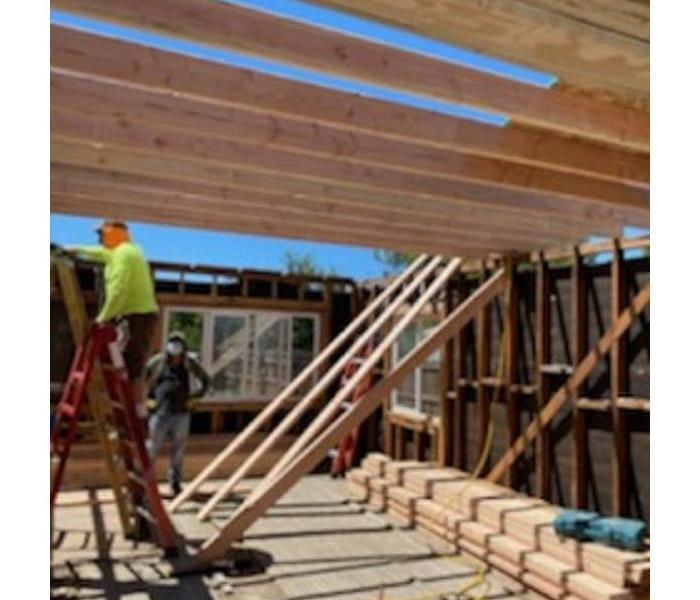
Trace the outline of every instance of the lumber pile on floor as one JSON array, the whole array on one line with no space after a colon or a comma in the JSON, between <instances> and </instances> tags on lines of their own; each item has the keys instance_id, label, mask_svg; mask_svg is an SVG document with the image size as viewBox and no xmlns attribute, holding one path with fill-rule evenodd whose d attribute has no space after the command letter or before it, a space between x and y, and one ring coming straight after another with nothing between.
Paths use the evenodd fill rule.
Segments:
<instances>
[{"instance_id":1,"label":"lumber pile on floor","mask_svg":"<svg viewBox=\"0 0 700 600\"><path fill-rule=\"evenodd\" d=\"M357 501L366 502L376 511L386 511L393 521L404 527L413 527L427 537L440 552L459 553L464 552L482 559L490 566L510 576L541 595L557 600L633 600L649 598L649 552L627 552L596 543L581 542L557 536L552 525L555 517L562 509L544 501L517 493L506 487L478 479L470 479L468 473L452 468L439 468L432 464L413 461L393 461L380 453L371 453L363 460L361 466L347 473L348 490Z\"/></svg>"}]
</instances>

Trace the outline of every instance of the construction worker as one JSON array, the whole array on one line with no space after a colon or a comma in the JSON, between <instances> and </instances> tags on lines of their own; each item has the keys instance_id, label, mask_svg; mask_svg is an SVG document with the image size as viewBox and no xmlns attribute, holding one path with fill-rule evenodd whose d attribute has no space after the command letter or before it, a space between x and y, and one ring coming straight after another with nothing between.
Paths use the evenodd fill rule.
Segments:
<instances>
[{"instance_id":1,"label":"construction worker","mask_svg":"<svg viewBox=\"0 0 700 600\"><path fill-rule=\"evenodd\" d=\"M152 411L149 421L149 435L148 448L151 458L155 460L166 438L170 436L171 450L171 463L169 471L169 481L174 495L180 494L185 448L190 426L190 414L198 402L208 392L210 380L209 376L193 354L189 352L185 336L179 332L173 332L168 337L164 351L157 354L149 360L146 366L146 380L148 384L148 406Z\"/></svg>"},{"instance_id":2,"label":"construction worker","mask_svg":"<svg viewBox=\"0 0 700 600\"><path fill-rule=\"evenodd\" d=\"M142 419L147 417L142 380L143 372L158 319L158 310L150 268L140 248L131 241L127 225L122 221L105 220L96 228L100 246L69 246L65 250L80 257L104 264L104 302L96 318L97 323L111 323L116 326L138 413Z\"/></svg>"}]
</instances>

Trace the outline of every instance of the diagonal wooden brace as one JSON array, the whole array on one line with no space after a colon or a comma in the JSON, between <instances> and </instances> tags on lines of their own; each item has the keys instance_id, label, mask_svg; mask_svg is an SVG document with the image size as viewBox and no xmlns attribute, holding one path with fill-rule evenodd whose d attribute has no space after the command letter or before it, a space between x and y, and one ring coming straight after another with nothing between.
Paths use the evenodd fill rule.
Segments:
<instances>
[{"instance_id":1,"label":"diagonal wooden brace","mask_svg":"<svg viewBox=\"0 0 700 600\"><path fill-rule=\"evenodd\" d=\"M463 302L424 340L420 343L385 377L371 388L362 401L356 403L329 426L309 445L293 459L275 481L246 500L228 520L219 532L206 541L195 558L195 562L202 565L223 556L234 541L241 538L244 532L272 505L303 476L312 470L341 438L365 419L379 406L384 397L418 366L469 322L481 308L503 290L505 279L504 270L500 269Z\"/></svg>"},{"instance_id":2,"label":"diagonal wooden brace","mask_svg":"<svg viewBox=\"0 0 700 600\"><path fill-rule=\"evenodd\" d=\"M486 477L490 481L497 481L501 479L507 470L527 448L528 443L536 439L542 427L548 424L571 397L572 391L578 388L599 362L609 351L615 341L626 332L636 317L644 310L650 299L650 284L647 284L635 297L629 307L622 312L598 341L595 346L576 367L573 373L542 409L519 438L507 451Z\"/></svg>"}]
</instances>

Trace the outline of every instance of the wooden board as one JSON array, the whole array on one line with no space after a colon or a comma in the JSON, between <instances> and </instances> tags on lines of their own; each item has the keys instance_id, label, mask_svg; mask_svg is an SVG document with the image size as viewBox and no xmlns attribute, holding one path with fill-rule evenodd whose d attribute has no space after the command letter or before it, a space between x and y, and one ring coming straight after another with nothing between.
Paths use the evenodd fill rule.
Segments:
<instances>
[{"instance_id":1,"label":"wooden board","mask_svg":"<svg viewBox=\"0 0 700 600\"><path fill-rule=\"evenodd\" d=\"M159 33L166 31L168 35L301 66L315 70L413 93L502 113L522 122L646 150L649 142L649 114L645 111L621 106L566 89L547 90L455 64L437 60L427 55L416 54L362 38L348 36L336 31L230 4L207 0L152 0L145 4L137 0L123 0L117 4L108 0L54 0L55 6L89 16Z\"/></svg>"},{"instance_id":2,"label":"wooden board","mask_svg":"<svg viewBox=\"0 0 700 600\"><path fill-rule=\"evenodd\" d=\"M591 93L614 96L618 101L649 106L649 3L632 0L531 0L517 2L499 1L486 3L475 0L434 0L428 5L415 0L314 0L314 2L383 22L474 51L553 74L561 79L564 84L586 89Z\"/></svg>"},{"instance_id":3,"label":"wooden board","mask_svg":"<svg viewBox=\"0 0 700 600\"><path fill-rule=\"evenodd\" d=\"M420 343L383 379L367 392L362 403L356 403L335 422L316 438L315 443L308 447L298 456L294 460L273 484L266 489L254 500L254 504L243 505L226 523L221 533L206 541L197 557L198 562L206 562L226 552L231 543L241 535L280 495L324 457L329 449L344 435L368 416L379 406L387 393L437 348L475 317L480 308L502 290L504 283L504 272L500 269L438 325L427 338ZM444 283L438 278L434 282L440 286Z\"/></svg>"},{"instance_id":4,"label":"wooden board","mask_svg":"<svg viewBox=\"0 0 700 600\"><path fill-rule=\"evenodd\" d=\"M410 143L457 150L480 156L502 158L509 161L630 182L649 183L649 158L646 152L631 152L591 141L520 125L494 127L454 117L342 92L308 85L248 70L217 64L116 39L102 37L62 27L51 26L51 64L53 73L67 73L73 76L95 76L108 79L113 83L160 93L167 98L176 93L216 107L241 107L261 114L273 122L278 117L331 125L352 132L363 131Z\"/></svg>"},{"instance_id":5,"label":"wooden board","mask_svg":"<svg viewBox=\"0 0 700 600\"><path fill-rule=\"evenodd\" d=\"M301 120L279 115L274 117L249 108L216 104L188 96L175 96L159 89L125 86L118 82L64 72L54 72L51 76L51 92L52 110L94 119L116 119L122 128L136 128L149 124L196 133L198 137L213 137L248 144L285 149L312 156L329 157L362 164L392 166L410 172L437 174L465 180L473 179L495 184L509 185L618 203L626 197L637 195L648 197L648 185L640 182L636 185L573 173L465 152L431 147L361 131L350 132L327 124Z\"/></svg>"},{"instance_id":6,"label":"wooden board","mask_svg":"<svg viewBox=\"0 0 700 600\"><path fill-rule=\"evenodd\" d=\"M56 198L93 199L97 202L111 202L128 210L150 210L151 215L166 220L173 217L159 208L167 201L204 217L221 217L219 228L225 226L226 213L235 210L247 222L260 221L261 212L269 208L271 215L282 213L291 228L301 221L317 230L324 227L341 235L350 227L360 236L380 226L389 240L416 243L445 241L443 245L462 248L532 246L544 240L563 240L590 231L615 232L618 228L614 216L620 209L606 210L581 219L574 214L558 215L533 212L525 208L501 208L473 202L432 197L430 201L410 194L401 195L389 189L378 191L332 184L330 188L324 183L276 173L257 173L213 164L203 165L189 160L113 148L97 148L82 142L53 140L54 162L52 169L52 190ZM270 229L275 227L275 221L268 219ZM598 219L609 218L606 224Z\"/></svg>"},{"instance_id":7,"label":"wooden board","mask_svg":"<svg viewBox=\"0 0 700 600\"><path fill-rule=\"evenodd\" d=\"M149 152L207 163L234 166L254 171L288 173L311 180L341 183L351 187L378 191L383 189L461 200L475 204L487 202L496 207L519 209L527 208L551 215L566 214L573 218L582 218L590 212L604 214L606 210L630 219L642 219L648 214L649 206L648 190L629 187L623 188L624 193L606 194L605 198L595 198L595 189L606 186L592 181L581 190L591 190L590 199L548 191L492 184L470 179L461 179L458 173L452 179L441 174L409 172L376 165L369 167L327 157L310 156L279 148L245 144L235 140L201 136L196 133L160 127L152 123L132 126L126 121L115 119L93 119L73 114L52 112L51 131L53 139L99 142L140 152Z\"/></svg>"}]
</instances>

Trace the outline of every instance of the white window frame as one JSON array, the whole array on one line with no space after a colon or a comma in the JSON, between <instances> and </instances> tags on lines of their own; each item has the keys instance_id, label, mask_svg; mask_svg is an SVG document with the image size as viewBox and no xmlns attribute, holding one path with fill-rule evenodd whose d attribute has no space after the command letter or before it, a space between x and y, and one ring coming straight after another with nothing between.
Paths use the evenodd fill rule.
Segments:
<instances>
[{"instance_id":1,"label":"white window frame","mask_svg":"<svg viewBox=\"0 0 700 600\"><path fill-rule=\"evenodd\" d=\"M293 358L293 318L309 318L313 323L312 358L319 353L321 319L319 314L311 311L287 311L256 309L189 306L176 304L163 307L162 348L167 342L169 325L171 314L179 312L201 314L203 318L202 329L202 346L199 359L205 369L209 370L212 365L214 333L214 321L216 316L241 317L245 318L245 327L250 328L250 315L269 317L277 319L289 319L287 342L287 359L284 368L286 381L290 382L292 378ZM257 377L249 377L249 367L251 360L247 350L243 366L243 380L246 386L249 379L252 383L244 398L235 398L227 399L223 398L207 397L206 400L211 402L234 403L249 400L272 400L273 396L260 397ZM254 338L252 362L254 373L259 365L258 337Z\"/></svg>"}]
</instances>

